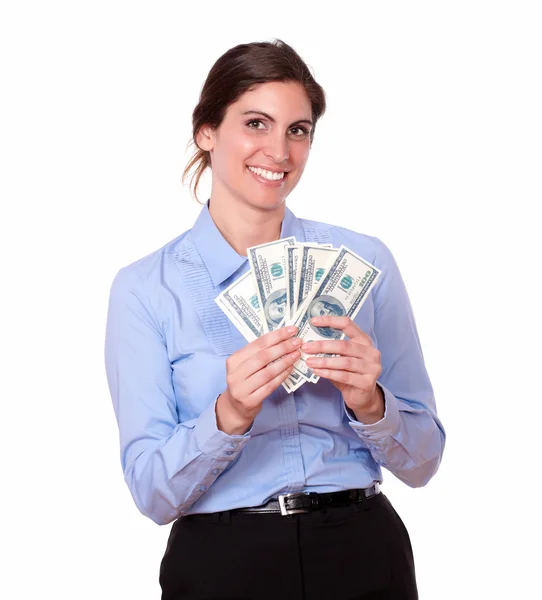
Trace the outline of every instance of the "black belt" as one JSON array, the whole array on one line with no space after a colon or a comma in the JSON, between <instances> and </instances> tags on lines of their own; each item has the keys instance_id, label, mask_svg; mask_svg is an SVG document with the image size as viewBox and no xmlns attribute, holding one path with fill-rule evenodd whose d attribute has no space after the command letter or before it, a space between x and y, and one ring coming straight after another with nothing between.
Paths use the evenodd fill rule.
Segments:
<instances>
[{"instance_id":1,"label":"black belt","mask_svg":"<svg viewBox=\"0 0 542 600\"><path fill-rule=\"evenodd\" d=\"M304 492L300 493L282 494L263 505L259 506L233 509L229 512L233 514L240 513L279 513L285 516L300 513L306 513L316 510L322 509L326 507L345 506L362 502L380 493L379 485L377 481L373 486L363 489L357 489L328 493Z\"/></svg>"}]
</instances>

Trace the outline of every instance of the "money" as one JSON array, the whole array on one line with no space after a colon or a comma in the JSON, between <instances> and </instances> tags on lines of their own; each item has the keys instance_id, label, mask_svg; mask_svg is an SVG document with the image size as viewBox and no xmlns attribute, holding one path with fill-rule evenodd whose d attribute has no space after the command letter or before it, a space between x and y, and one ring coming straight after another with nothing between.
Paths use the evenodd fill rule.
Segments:
<instances>
[{"instance_id":1,"label":"money","mask_svg":"<svg viewBox=\"0 0 542 600\"><path fill-rule=\"evenodd\" d=\"M288 393L290 393L296 390L304 384L306 379L302 376L294 368L288 377L282 384Z\"/></svg>"},{"instance_id":2,"label":"money","mask_svg":"<svg viewBox=\"0 0 542 600\"><path fill-rule=\"evenodd\" d=\"M326 268L331 263L338 250L330 244L298 243L292 246L286 246L286 278L287 282L286 295L286 316L284 326L289 325L294 321L299 307L317 285L321 277L325 274ZM316 384L319 378L314 375L308 380Z\"/></svg>"},{"instance_id":3,"label":"money","mask_svg":"<svg viewBox=\"0 0 542 600\"><path fill-rule=\"evenodd\" d=\"M308 248L315 250L325 248L332 249L331 244L320 244L298 243L295 245L286 247L286 278L287 282L286 295L286 314L285 325L289 325L295 318L298 308L299 284L301 275L303 272L302 262L304 249ZM322 274L318 272L318 280ZM304 282L305 288L308 282Z\"/></svg>"},{"instance_id":4,"label":"money","mask_svg":"<svg viewBox=\"0 0 542 600\"><path fill-rule=\"evenodd\" d=\"M252 342L263 334L262 313L255 288L252 271L249 270L234 282L215 299L216 303L248 342ZM299 388L306 381L294 370L282 385L289 394Z\"/></svg>"},{"instance_id":5,"label":"money","mask_svg":"<svg viewBox=\"0 0 542 600\"><path fill-rule=\"evenodd\" d=\"M255 289L251 271L248 271L234 282L214 300L217 304L230 319L244 337L250 342L261 336L263 332L262 317L259 301Z\"/></svg>"},{"instance_id":6,"label":"money","mask_svg":"<svg viewBox=\"0 0 542 600\"><path fill-rule=\"evenodd\" d=\"M287 279L286 312L287 315L285 324L289 324L294 319L296 311L296 305L295 301L297 297L297 289L296 285L299 278L297 269L301 252L301 244L291 246L287 245L285 249L286 251L286 281Z\"/></svg>"},{"instance_id":7,"label":"money","mask_svg":"<svg viewBox=\"0 0 542 600\"><path fill-rule=\"evenodd\" d=\"M282 325L286 316L286 260L285 245L295 245L296 241L294 236L272 242L248 248L247 255L254 276L258 298L264 314L263 325L265 332L272 331Z\"/></svg>"},{"instance_id":8,"label":"money","mask_svg":"<svg viewBox=\"0 0 542 600\"><path fill-rule=\"evenodd\" d=\"M306 341L341 339L345 336L342 331L326 327L317 327L310 322L312 317L325 315L346 316L354 319L380 275L381 271L342 245L338 251L334 261L329 267L319 286L310 294L297 314L294 324L299 328L297 336ZM297 371L307 379L312 379L316 377L311 368L306 364L307 354L302 352L300 359L294 365Z\"/></svg>"},{"instance_id":9,"label":"money","mask_svg":"<svg viewBox=\"0 0 542 600\"><path fill-rule=\"evenodd\" d=\"M249 343L265 333L291 323L298 327L297 336L305 341L341 339L345 336L341 331L326 327L316 327L311 322L311 317L325 315L345 315L354 319L380 275L380 270L344 246L333 248L331 244L297 243L293 236L246 249L251 269L240 277L214 300ZM307 354L302 353L289 376L282 384L289 394L308 381L315 383L320 379L306 364ZM327 353L318 356L332 356Z\"/></svg>"},{"instance_id":10,"label":"money","mask_svg":"<svg viewBox=\"0 0 542 600\"><path fill-rule=\"evenodd\" d=\"M296 304L296 312L302 308L304 302L318 286L320 281L325 274L328 268L333 262L339 249L328 246L307 245L302 247L301 252L299 281L298 286Z\"/></svg>"}]
</instances>

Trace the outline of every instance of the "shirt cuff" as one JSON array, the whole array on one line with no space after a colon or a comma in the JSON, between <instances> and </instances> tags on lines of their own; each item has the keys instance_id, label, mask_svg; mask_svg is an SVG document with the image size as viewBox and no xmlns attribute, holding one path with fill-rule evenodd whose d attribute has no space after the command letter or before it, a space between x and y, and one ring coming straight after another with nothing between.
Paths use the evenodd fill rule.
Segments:
<instances>
[{"instance_id":1,"label":"shirt cuff","mask_svg":"<svg viewBox=\"0 0 542 600\"><path fill-rule=\"evenodd\" d=\"M230 435L218 429L216 418L216 407L217 397L200 415L196 421L195 431L197 444L201 451L217 459L231 461L235 460L242 450L250 438L250 433L253 427L252 423L250 427L243 435Z\"/></svg>"},{"instance_id":2,"label":"shirt cuff","mask_svg":"<svg viewBox=\"0 0 542 600\"><path fill-rule=\"evenodd\" d=\"M343 400L345 412L348 417L350 426L357 434L360 438L378 441L382 440L397 433L400 425L400 419L398 406L396 398L389 390L379 383L377 385L381 388L384 396L385 410L384 415L382 419L373 424L365 424L357 420L352 410L347 407Z\"/></svg>"}]
</instances>

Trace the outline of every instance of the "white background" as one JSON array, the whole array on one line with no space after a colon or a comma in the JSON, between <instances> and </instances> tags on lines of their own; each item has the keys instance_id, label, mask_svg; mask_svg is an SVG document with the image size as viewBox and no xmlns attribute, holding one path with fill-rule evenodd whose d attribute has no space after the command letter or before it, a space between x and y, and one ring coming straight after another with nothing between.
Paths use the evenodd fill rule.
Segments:
<instances>
[{"instance_id":1,"label":"white background","mask_svg":"<svg viewBox=\"0 0 542 600\"><path fill-rule=\"evenodd\" d=\"M0 124L2 325L1 542L3 549L1 596L7 599L50 597L58 599L159 598L158 569L169 531L144 518L135 507L121 474L116 425L103 367L103 342L109 287L118 269L165 244L192 225L200 209L180 180L191 130L191 114L208 71L220 54L238 43L283 38L304 58L327 93L328 111L319 124L306 173L287 203L298 216L339 224L381 238L395 255L409 290L425 355L448 440L441 469L427 487L412 490L387 473L384 490L405 521L413 540L421 600L540 597L539 443L540 429L540 219L542 146L541 15L539 2L425 1L334 3L269 2L27 2L14 0L0 5Z\"/></svg>"}]
</instances>

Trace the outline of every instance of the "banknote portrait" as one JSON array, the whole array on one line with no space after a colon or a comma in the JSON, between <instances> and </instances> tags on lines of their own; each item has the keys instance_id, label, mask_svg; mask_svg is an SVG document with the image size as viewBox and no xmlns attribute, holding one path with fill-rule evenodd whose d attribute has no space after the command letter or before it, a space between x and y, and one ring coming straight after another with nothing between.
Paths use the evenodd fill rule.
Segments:
<instances>
[{"instance_id":1,"label":"banknote portrait","mask_svg":"<svg viewBox=\"0 0 542 600\"><path fill-rule=\"evenodd\" d=\"M265 316L269 325L269 329L270 331L276 328L284 318L286 313L286 289L279 289L271 294L268 299L265 308L264 307Z\"/></svg>"},{"instance_id":2,"label":"banknote portrait","mask_svg":"<svg viewBox=\"0 0 542 600\"><path fill-rule=\"evenodd\" d=\"M343 306L335 297L327 295L322 295L314 299L309 308L310 317L327 316L327 315L336 316L343 316L346 312ZM336 339L340 338L342 333L341 331L327 327L317 327L311 323L310 324L312 329L321 335L327 338Z\"/></svg>"}]
</instances>

